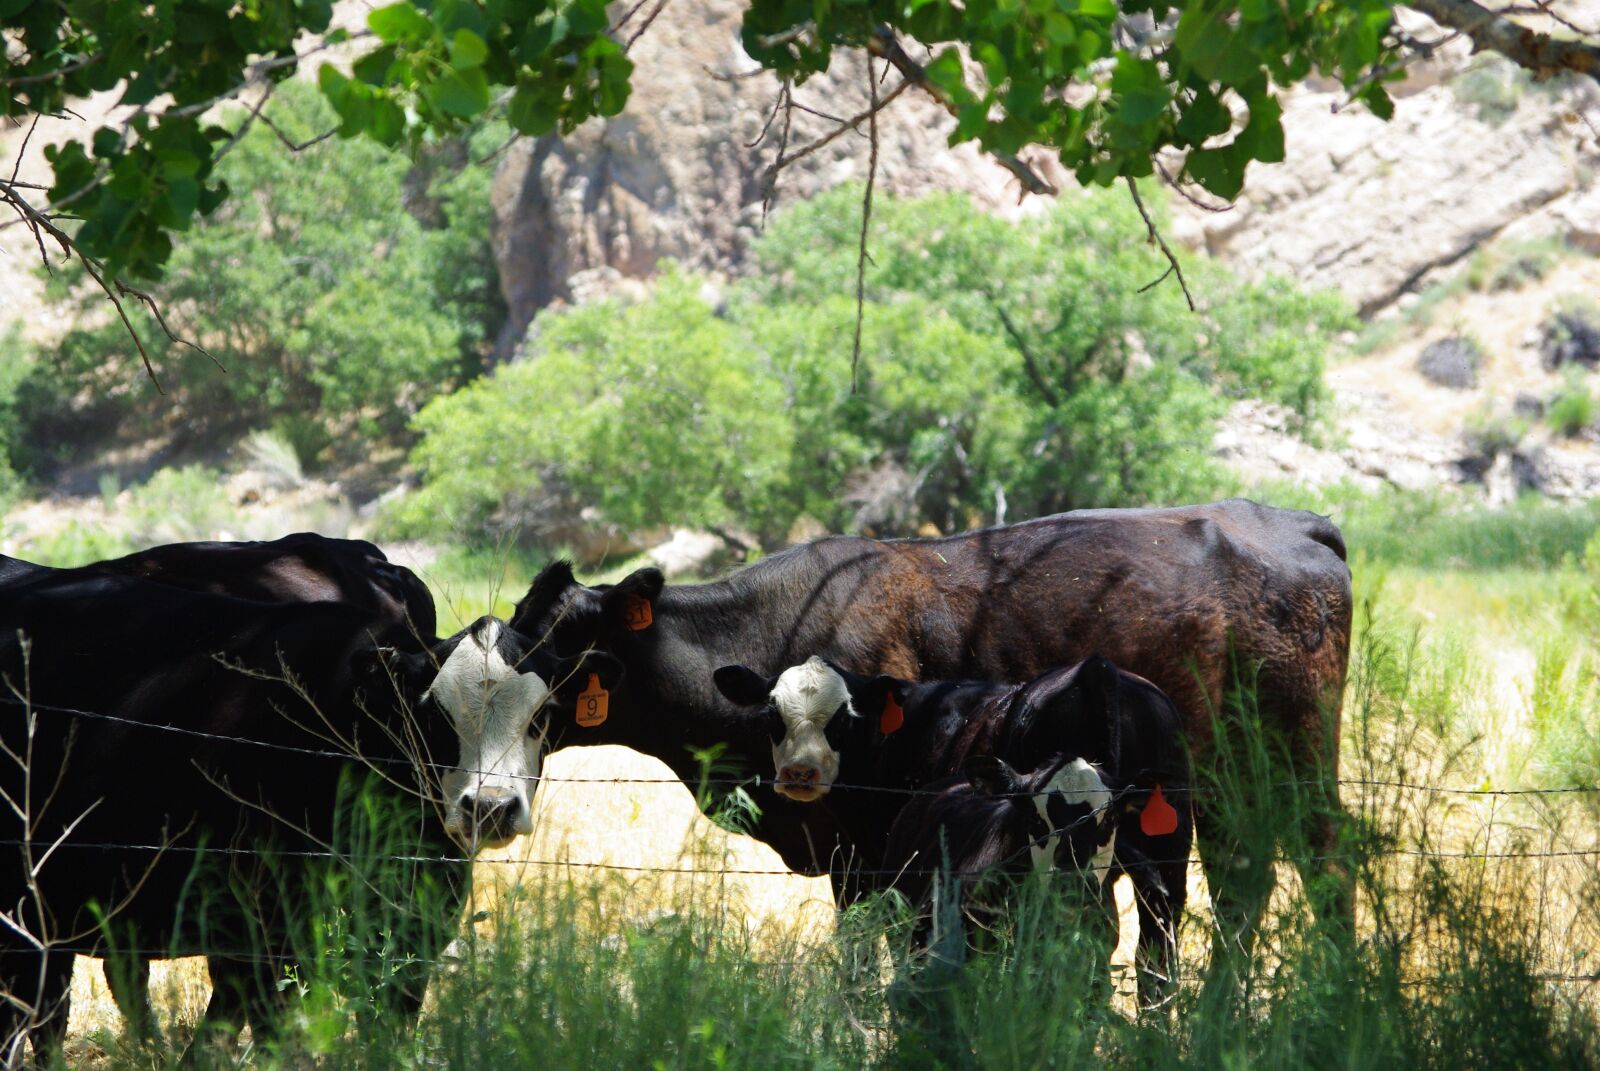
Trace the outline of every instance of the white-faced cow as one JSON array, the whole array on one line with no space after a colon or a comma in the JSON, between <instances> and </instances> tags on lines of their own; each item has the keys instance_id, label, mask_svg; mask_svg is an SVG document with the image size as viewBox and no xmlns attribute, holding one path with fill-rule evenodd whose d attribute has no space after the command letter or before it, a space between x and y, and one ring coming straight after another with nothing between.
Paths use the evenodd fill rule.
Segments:
<instances>
[{"instance_id":1,"label":"white-faced cow","mask_svg":"<svg viewBox=\"0 0 1600 1071\"><path fill-rule=\"evenodd\" d=\"M1171 696L1199 770L1212 761L1221 717L1230 720L1235 680L1247 679L1263 725L1289 742L1296 780L1315 780L1322 788L1303 838L1313 858L1333 855L1337 825L1338 708L1345 676L1351 620L1350 576L1340 531L1324 516L1231 500L1183 508L1079 511L941 539L884 541L836 536L774 554L717 582L664 588L659 571L642 569L613 586L583 587L563 562L545 569L518 607L512 626L566 654L594 648L616 653L626 668L626 684L612 699L609 721L585 739L629 746L660 758L687 780L698 772L690 748L724 744L753 768L765 767L771 750L764 719L727 701L712 685L713 670L740 662L769 677L815 653L856 674L1023 682L1098 652ZM755 831L797 871L833 873L840 895L850 895L840 864L859 853L828 808L800 806L763 788L754 795L763 812ZM1271 881L1270 859L1244 853L1212 814L1196 807L1197 834L1223 930L1247 936ZM1318 914L1346 921L1352 912L1347 881L1312 881Z\"/></svg>"},{"instance_id":2,"label":"white-faced cow","mask_svg":"<svg viewBox=\"0 0 1600 1071\"><path fill-rule=\"evenodd\" d=\"M409 1013L419 1008L427 962L450 935L467 875L461 849L500 842L529 827L528 800L553 711L574 704L583 685L614 686L618 666L605 654L557 658L490 617L443 641L396 624L396 614L334 601L267 603L89 567L35 572L0 585L0 782L8 802L0 827L10 863L0 869L0 907L14 924L0 940L0 985L33 1013L8 1003L0 1027L10 1040L33 1024L35 1049L47 1052L65 1027L65 996L73 955L209 955L218 972L206 1024L271 1030L282 967L316 944L305 891L355 865L353 853L337 850L353 815L382 812L396 819L382 827L402 839L368 861L379 868L393 855L404 864L382 884L384 903L416 908L385 915L386 938L416 957L396 970L386 996ZM374 884L345 874L353 891Z\"/></svg>"},{"instance_id":3,"label":"white-faced cow","mask_svg":"<svg viewBox=\"0 0 1600 1071\"><path fill-rule=\"evenodd\" d=\"M992 866L1020 867L1030 860L1092 875L1096 889L1123 872L1130 875L1139 907L1141 991L1152 1000L1172 973L1191 837L1190 774L1179 715L1157 687L1097 656L1017 685L976 681L907 681L884 675L863 677L814 657L769 679L742 665L720 667L714 680L722 694L766 723L771 735L776 792L812 807L826 808L855 847L866 888L893 884L917 902L944 863L963 875ZM1000 791L1000 778L1014 766L1035 774ZM987 778L958 776L976 762ZM948 839L946 860L935 848Z\"/></svg>"},{"instance_id":4,"label":"white-faced cow","mask_svg":"<svg viewBox=\"0 0 1600 1071\"><path fill-rule=\"evenodd\" d=\"M884 863L890 884L921 910L913 944L939 946L960 934L940 935L935 928L939 918L949 918L937 901L942 897L956 901L963 913L990 916L997 906L993 898L997 877L1006 891L1030 871L1064 883L1064 901L1081 907L1085 922L1103 921L1102 930L1114 934L1114 906L1106 891L1113 869L1125 787L1097 765L1081 757L1053 756L1035 770L1020 773L995 755L968 758L960 774L931 783L907 803L889 829Z\"/></svg>"}]
</instances>

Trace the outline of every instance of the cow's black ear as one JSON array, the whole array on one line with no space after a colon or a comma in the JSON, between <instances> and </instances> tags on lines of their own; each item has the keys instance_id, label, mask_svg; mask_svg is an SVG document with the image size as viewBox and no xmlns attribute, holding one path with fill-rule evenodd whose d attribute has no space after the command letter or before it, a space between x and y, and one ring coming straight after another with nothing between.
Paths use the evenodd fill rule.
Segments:
<instances>
[{"instance_id":1,"label":"cow's black ear","mask_svg":"<svg viewBox=\"0 0 1600 1071\"><path fill-rule=\"evenodd\" d=\"M993 755L977 755L966 759L963 771L972 784L982 793L999 796L1023 794L1026 790L1023 780L1003 759Z\"/></svg>"},{"instance_id":2,"label":"cow's black ear","mask_svg":"<svg viewBox=\"0 0 1600 1071\"><path fill-rule=\"evenodd\" d=\"M570 699L586 691L591 683L591 677L597 678L601 688L609 692L623 677L624 666L618 658L604 651L590 650L576 655L557 659L549 681L552 689L561 699Z\"/></svg>"},{"instance_id":3,"label":"cow's black ear","mask_svg":"<svg viewBox=\"0 0 1600 1071\"><path fill-rule=\"evenodd\" d=\"M747 667L740 664L720 667L713 674L715 684L721 694L734 704L742 706L755 706L765 704L775 683Z\"/></svg>"},{"instance_id":4,"label":"cow's black ear","mask_svg":"<svg viewBox=\"0 0 1600 1071\"><path fill-rule=\"evenodd\" d=\"M557 559L544 567L536 577L526 595L517 604L509 623L510 628L525 635L533 635L540 625L570 588L578 586L571 562L565 559Z\"/></svg>"},{"instance_id":5,"label":"cow's black ear","mask_svg":"<svg viewBox=\"0 0 1600 1071\"><path fill-rule=\"evenodd\" d=\"M635 571L604 592L601 598L601 613L607 627L641 631L651 628L654 622L654 604L664 586L664 575L656 567L646 567Z\"/></svg>"},{"instance_id":6,"label":"cow's black ear","mask_svg":"<svg viewBox=\"0 0 1600 1071\"><path fill-rule=\"evenodd\" d=\"M401 694L412 700L428 687L434 666L429 651L409 652L390 646L378 646L359 649L351 655L351 668L356 681L369 689L390 686L399 689Z\"/></svg>"}]
</instances>

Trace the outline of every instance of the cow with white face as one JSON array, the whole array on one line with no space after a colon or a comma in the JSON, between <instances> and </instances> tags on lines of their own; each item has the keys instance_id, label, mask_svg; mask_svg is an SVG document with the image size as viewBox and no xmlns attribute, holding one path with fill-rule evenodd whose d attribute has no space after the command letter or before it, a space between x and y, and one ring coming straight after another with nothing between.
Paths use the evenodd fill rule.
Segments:
<instances>
[{"instance_id":1,"label":"cow with white face","mask_svg":"<svg viewBox=\"0 0 1600 1071\"><path fill-rule=\"evenodd\" d=\"M770 679L740 664L717 669L714 682L725 698L745 708L759 708L772 737L777 792L808 807L824 807L863 860L862 888L893 885L915 901L937 870L939 836L960 835L948 845L951 857L970 867L1036 865L1083 875L1095 889L1123 872L1133 879L1140 907L1141 960L1154 978L1167 977L1175 946L1173 936L1183 904L1192 821L1189 802L1190 767L1178 715L1168 696L1148 681L1097 655L1019 684L980 681L909 681L883 675L865 677L815 657Z\"/></svg>"},{"instance_id":2,"label":"cow with white face","mask_svg":"<svg viewBox=\"0 0 1600 1071\"><path fill-rule=\"evenodd\" d=\"M776 792L794 800L808 802L819 799L829 791L839 772L841 739L858 716L852 706L850 690L842 670L815 656L769 680L742 666L721 667L715 674L716 684L729 699L744 706L766 705L764 716L772 745Z\"/></svg>"},{"instance_id":3,"label":"cow with white face","mask_svg":"<svg viewBox=\"0 0 1600 1071\"><path fill-rule=\"evenodd\" d=\"M458 746L458 761L439 778L446 832L469 848L496 847L532 831L531 800L547 753L568 721L584 726L582 707L593 694L605 695L621 673L620 662L601 651L563 658L552 656L493 616L485 616L423 655L395 656L406 662L395 666L398 675L423 688L418 713L423 720L441 715L453 726Z\"/></svg>"},{"instance_id":4,"label":"cow with white face","mask_svg":"<svg viewBox=\"0 0 1600 1071\"><path fill-rule=\"evenodd\" d=\"M1025 849L1034 871L1059 871L1080 875L1091 888L1101 890L1111 869L1120 814L1113 806L1125 786L1116 787L1100 767L1080 757L1053 760L1030 774L1020 774L996 756L976 756L968 761L965 772L973 794L1005 801L1009 813L1002 825L1001 858Z\"/></svg>"}]
</instances>

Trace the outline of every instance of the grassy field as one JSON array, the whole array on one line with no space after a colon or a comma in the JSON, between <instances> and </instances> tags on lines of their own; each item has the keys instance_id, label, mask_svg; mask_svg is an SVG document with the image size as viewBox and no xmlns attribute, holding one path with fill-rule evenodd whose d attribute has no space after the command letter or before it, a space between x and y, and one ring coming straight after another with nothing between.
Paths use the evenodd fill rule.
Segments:
<instances>
[{"instance_id":1,"label":"grassy field","mask_svg":"<svg viewBox=\"0 0 1600 1071\"><path fill-rule=\"evenodd\" d=\"M1192 865L1181 980L1166 1009L1137 1014L1125 965L1113 970L1119 994L1104 1001L1106 948L1059 904L1048 882L1026 888L993 953L952 972L904 961L906 913L889 898L834 917L825 881L787 875L769 848L711 825L677 784L560 784L567 779L662 780L665 767L619 748L571 749L552 758L538 796L536 833L478 866L473 922L442 971L415 1031L363 1021L355 1000L314 987L303 993L296 1027L278 1045L247 1050L250 1066L619 1068L1180 1066L1450 1067L1595 1066L1600 1059L1594 956L1600 953L1600 794L1572 790L1600 783L1600 726L1595 701L1600 572L1585 554L1595 529L1595 513L1529 507L1502 514L1456 514L1441 506L1378 509L1365 502L1339 516L1352 546L1359 614L1344 712L1343 799L1354 820L1341 853L1359 888L1356 938L1318 924L1286 859L1252 954L1213 965L1207 889ZM456 552L423 569L443 608L441 627L511 607L539 561ZM69 1057L76 1066L160 1067L175 1054L129 1047L90 963L81 960ZM204 967L193 961L170 965L154 985L172 1039L182 1040L204 1001ZM1219 772L1208 789L1249 799L1275 767L1263 741L1259 767ZM1287 819L1281 798L1241 819L1241 834L1267 844ZM1131 902L1123 889L1120 942L1110 962L1131 963Z\"/></svg>"}]
</instances>

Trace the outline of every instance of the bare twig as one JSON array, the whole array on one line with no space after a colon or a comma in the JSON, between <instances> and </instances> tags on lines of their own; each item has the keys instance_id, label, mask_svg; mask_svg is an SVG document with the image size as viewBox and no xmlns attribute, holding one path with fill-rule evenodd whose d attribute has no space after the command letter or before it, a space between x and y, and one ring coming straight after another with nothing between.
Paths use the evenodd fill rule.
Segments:
<instances>
[{"instance_id":1,"label":"bare twig","mask_svg":"<svg viewBox=\"0 0 1600 1071\"><path fill-rule=\"evenodd\" d=\"M862 217L859 239L856 291L856 312L851 367L851 393L856 391L864 313L865 268L868 257L867 247L878 158L879 143L877 121L878 101L877 82L874 76L872 59L870 55L866 59L867 82L869 94L868 122L869 126L869 168L863 199Z\"/></svg>"},{"instance_id":2,"label":"bare twig","mask_svg":"<svg viewBox=\"0 0 1600 1071\"><path fill-rule=\"evenodd\" d=\"M924 68L905 52L891 29L881 25L867 44L871 53L887 60L909 81L927 93L952 115L957 114L953 103L944 90L929 79ZM1058 191L1056 187L1041 177L1019 158L1010 153L990 152L991 156L1017 178L1026 193L1055 195Z\"/></svg>"},{"instance_id":3,"label":"bare twig","mask_svg":"<svg viewBox=\"0 0 1600 1071\"><path fill-rule=\"evenodd\" d=\"M1134 180L1126 176L1125 181L1133 201L1147 228L1148 234L1148 242L1158 246L1168 262L1169 267L1159 278L1141 288L1139 292L1144 292L1154 287L1170 275L1175 275L1190 310L1196 312L1196 306L1177 258L1156 227L1154 222L1143 203Z\"/></svg>"},{"instance_id":4,"label":"bare twig","mask_svg":"<svg viewBox=\"0 0 1600 1071\"><path fill-rule=\"evenodd\" d=\"M767 171L764 180L762 212L762 227L764 228L774 194L777 174L785 165L785 159L792 123L792 86L785 80L780 91L780 102L783 106L784 118L780 136L777 155L773 164Z\"/></svg>"},{"instance_id":5,"label":"bare twig","mask_svg":"<svg viewBox=\"0 0 1600 1071\"><path fill-rule=\"evenodd\" d=\"M296 142L292 139L266 114L262 113L259 118L263 125L275 134L283 146L290 152L297 153L316 145L336 135L339 128L335 127L302 142ZM515 134L507 143L515 140Z\"/></svg>"},{"instance_id":6,"label":"bare twig","mask_svg":"<svg viewBox=\"0 0 1600 1071\"><path fill-rule=\"evenodd\" d=\"M665 7L669 0L656 0L655 4L636 30L632 33L623 47L623 52L627 53L638 40L649 28Z\"/></svg>"},{"instance_id":7,"label":"bare twig","mask_svg":"<svg viewBox=\"0 0 1600 1071\"><path fill-rule=\"evenodd\" d=\"M16 186L21 164L25 154L28 143L37 126L40 116L36 114L33 118L19 148L10 179L10 184Z\"/></svg>"},{"instance_id":8,"label":"bare twig","mask_svg":"<svg viewBox=\"0 0 1600 1071\"><path fill-rule=\"evenodd\" d=\"M65 65L52 71L29 75L0 79L0 85L12 86L38 84L56 80L66 75L91 66L101 61L104 57L104 53L96 53Z\"/></svg>"},{"instance_id":9,"label":"bare twig","mask_svg":"<svg viewBox=\"0 0 1600 1071\"><path fill-rule=\"evenodd\" d=\"M1231 211L1236 207L1231 201L1218 204L1211 204L1201 199L1182 184L1176 176L1172 175L1159 158L1153 158L1154 166L1166 184L1170 188L1187 202L1197 208L1207 212L1220 214Z\"/></svg>"},{"instance_id":10,"label":"bare twig","mask_svg":"<svg viewBox=\"0 0 1600 1071\"><path fill-rule=\"evenodd\" d=\"M1444 27L1461 31L1472 40L1475 50L1494 51L1533 73L1538 80L1563 71L1571 71L1600 81L1600 44L1588 41L1565 40L1532 30L1472 0L1407 0L1409 6Z\"/></svg>"},{"instance_id":11,"label":"bare twig","mask_svg":"<svg viewBox=\"0 0 1600 1071\"><path fill-rule=\"evenodd\" d=\"M1059 404L1057 395L1044 378L1031 349L1013 322L993 291L985 290L985 295L1001 322L1003 327L1023 358L1025 370L1031 382L1048 404L1053 408Z\"/></svg>"},{"instance_id":12,"label":"bare twig","mask_svg":"<svg viewBox=\"0 0 1600 1071\"><path fill-rule=\"evenodd\" d=\"M789 166L823 148L845 133L855 130L863 123L873 118L912 84L908 79L898 84L888 93L876 98L874 104L851 119L843 121L841 126L803 147L783 160L775 163L769 170L769 176L774 175L781 166Z\"/></svg>"},{"instance_id":13,"label":"bare twig","mask_svg":"<svg viewBox=\"0 0 1600 1071\"><path fill-rule=\"evenodd\" d=\"M772 107L769 111L763 126L755 139L745 145L746 149L753 149L759 146L770 131L780 109L784 105L785 95L781 85L779 91L775 96Z\"/></svg>"}]
</instances>

